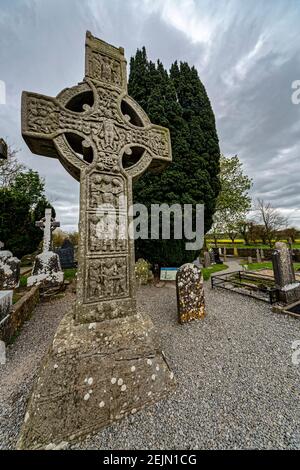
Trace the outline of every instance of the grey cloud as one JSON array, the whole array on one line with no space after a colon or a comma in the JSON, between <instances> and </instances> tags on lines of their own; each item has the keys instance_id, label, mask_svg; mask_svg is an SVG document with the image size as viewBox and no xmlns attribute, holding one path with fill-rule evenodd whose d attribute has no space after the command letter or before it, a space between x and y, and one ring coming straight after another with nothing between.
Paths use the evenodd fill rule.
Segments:
<instances>
[{"instance_id":1,"label":"grey cloud","mask_svg":"<svg viewBox=\"0 0 300 470\"><path fill-rule=\"evenodd\" d=\"M82 79L84 70L84 38L86 29L114 44L124 46L128 60L137 48L145 45L152 61L160 58L167 67L176 59L195 64L205 85L215 111L221 149L225 155L239 154L247 171L254 180L253 197L261 197L272 202L276 206L290 211L292 222L300 226L300 216L297 212L300 203L299 188L300 160L300 107L291 103L291 82L300 78L300 44L298 40L300 5L292 0L283 0L242 2L235 0L220 0L217 8L215 3L199 0L195 3L199 17L204 14L211 19L212 27L211 42L193 42L188 31L181 31L165 21L158 6L149 13L142 1L98 0L52 0L48 2L37 2L33 0L3 1L0 16L0 79L5 80L7 87L7 106L0 105L0 122L1 134L7 137L10 143L21 149L21 159L29 166L37 170L45 177L47 194L55 206L63 227L70 230L76 228L78 220L78 185L56 160L32 155L22 140L20 133L20 96L23 89L30 90L54 96L63 88L74 84Z\"/></svg>"}]
</instances>

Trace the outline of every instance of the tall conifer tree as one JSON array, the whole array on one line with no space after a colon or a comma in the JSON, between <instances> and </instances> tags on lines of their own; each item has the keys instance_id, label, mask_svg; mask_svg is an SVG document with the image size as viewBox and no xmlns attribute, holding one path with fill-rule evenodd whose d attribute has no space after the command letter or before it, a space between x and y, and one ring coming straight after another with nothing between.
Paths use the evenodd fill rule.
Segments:
<instances>
[{"instance_id":1,"label":"tall conifer tree","mask_svg":"<svg viewBox=\"0 0 300 470\"><path fill-rule=\"evenodd\" d=\"M147 173L134 184L134 201L144 204L150 209L151 203L184 204L205 203L205 231L209 230L215 208L215 201L219 192L219 149L214 117L205 89L200 80L195 68L191 68L185 63L179 65L175 62L171 68L170 74L164 69L163 64L159 61L155 64L147 59L146 51L143 47L130 61L129 93L144 108L152 122L169 128L171 136L173 160L169 167L159 175ZM185 251L186 239L176 240L136 240L136 256L145 258L154 264L179 266L196 258L197 252Z\"/></svg>"}]
</instances>

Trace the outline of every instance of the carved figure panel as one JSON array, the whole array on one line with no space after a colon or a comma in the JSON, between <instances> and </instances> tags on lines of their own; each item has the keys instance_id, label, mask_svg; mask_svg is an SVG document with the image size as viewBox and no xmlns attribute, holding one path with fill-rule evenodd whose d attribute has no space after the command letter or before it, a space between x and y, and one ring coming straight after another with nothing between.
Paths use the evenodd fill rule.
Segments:
<instances>
[{"instance_id":1,"label":"carved figure panel","mask_svg":"<svg viewBox=\"0 0 300 470\"><path fill-rule=\"evenodd\" d=\"M89 208L92 209L106 209L106 210L111 208L123 210L125 209L125 205L124 196L125 192L124 182L122 178L114 175L109 175L95 172L90 176L89 187Z\"/></svg>"},{"instance_id":2,"label":"carved figure panel","mask_svg":"<svg viewBox=\"0 0 300 470\"><path fill-rule=\"evenodd\" d=\"M93 253L102 252L106 253L117 252L123 252L127 250L127 217L125 213L119 213L111 211L103 211L100 212L89 214L89 224L88 247L88 252Z\"/></svg>"},{"instance_id":3,"label":"carved figure panel","mask_svg":"<svg viewBox=\"0 0 300 470\"><path fill-rule=\"evenodd\" d=\"M87 301L95 302L101 299L111 299L129 296L127 264L127 257L123 257L108 257L97 259L90 259L88 263L88 270L87 268L88 277L87 288L88 286L87 297Z\"/></svg>"}]
</instances>

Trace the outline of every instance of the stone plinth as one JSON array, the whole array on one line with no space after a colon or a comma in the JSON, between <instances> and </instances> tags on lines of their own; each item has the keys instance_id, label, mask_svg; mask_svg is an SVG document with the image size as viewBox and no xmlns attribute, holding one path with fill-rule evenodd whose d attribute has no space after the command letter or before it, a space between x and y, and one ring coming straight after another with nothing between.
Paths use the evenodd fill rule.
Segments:
<instances>
[{"instance_id":1,"label":"stone plinth","mask_svg":"<svg viewBox=\"0 0 300 470\"><path fill-rule=\"evenodd\" d=\"M9 315L12 305L13 293L12 289L7 291L0 291L0 324L3 319Z\"/></svg>"},{"instance_id":2,"label":"stone plinth","mask_svg":"<svg viewBox=\"0 0 300 470\"><path fill-rule=\"evenodd\" d=\"M87 324L75 325L71 312L62 321L55 336L50 352L43 365L37 380L37 384L28 406L21 438L18 445L21 449L48 448L71 441L85 435L94 433L98 429L135 412L165 396L175 384L173 375L163 357L153 329L153 325L148 316L138 314L123 319Z\"/></svg>"},{"instance_id":3,"label":"stone plinth","mask_svg":"<svg viewBox=\"0 0 300 470\"><path fill-rule=\"evenodd\" d=\"M203 283L203 277L200 269L193 264L187 263L180 267L177 273L176 279L177 299L178 317L179 323L183 323L204 318L205 314L205 301Z\"/></svg>"},{"instance_id":4,"label":"stone plinth","mask_svg":"<svg viewBox=\"0 0 300 470\"><path fill-rule=\"evenodd\" d=\"M46 288L55 287L63 283L64 279L64 274L61 269L59 257L56 253L49 251L40 254L36 257L31 276L27 280L27 286L30 287L36 285L40 285Z\"/></svg>"}]
</instances>

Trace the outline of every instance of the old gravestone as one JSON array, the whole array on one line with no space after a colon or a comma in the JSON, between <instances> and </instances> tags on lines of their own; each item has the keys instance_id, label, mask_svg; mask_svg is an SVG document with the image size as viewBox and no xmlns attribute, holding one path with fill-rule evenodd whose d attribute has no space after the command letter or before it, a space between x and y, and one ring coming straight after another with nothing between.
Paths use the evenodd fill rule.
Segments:
<instances>
[{"instance_id":1,"label":"old gravestone","mask_svg":"<svg viewBox=\"0 0 300 470\"><path fill-rule=\"evenodd\" d=\"M36 226L40 228L43 232L43 250L41 254L37 255L34 264L31 275L27 280L27 286L42 285L44 288L55 287L63 284L64 276L60 263L59 256L51 250L51 239L52 231L61 224L53 219L51 207L45 210L45 217L40 221L36 222Z\"/></svg>"},{"instance_id":2,"label":"old gravestone","mask_svg":"<svg viewBox=\"0 0 300 470\"><path fill-rule=\"evenodd\" d=\"M291 252L285 243L281 242L277 242L275 245L275 249L272 255L272 261L274 274L275 284L279 291L279 300L287 304L295 302L300 299L300 283L296 282L292 259Z\"/></svg>"},{"instance_id":3,"label":"old gravestone","mask_svg":"<svg viewBox=\"0 0 300 470\"><path fill-rule=\"evenodd\" d=\"M66 238L63 242L60 248L57 249L56 252L58 255L60 260L61 268L64 269L70 269L75 267L76 263L75 264L74 253L74 246L70 240Z\"/></svg>"},{"instance_id":4,"label":"old gravestone","mask_svg":"<svg viewBox=\"0 0 300 470\"><path fill-rule=\"evenodd\" d=\"M262 259L261 261L261 254L259 249L256 249L256 261L257 263L261 263Z\"/></svg>"},{"instance_id":5,"label":"old gravestone","mask_svg":"<svg viewBox=\"0 0 300 470\"><path fill-rule=\"evenodd\" d=\"M223 264L223 261L221 260L219 252L217 247L213 247L212 250L213 255L214 263L219 264Z\"/></svg>"},{"instance_id":6,"label":"old gravestone","mask_svg":"<svg viewBox=\"0 0 300 470\"><path fill-rule=\"evenodd\" d=\"M0 241L0 290L14 289L19 286L20 272L20 260L16 257L14 257L11 251L7 250L1 250L4 246L3 242Z\"/></svg>"},{"instance_id":7,"label":"old gravestone","mask_svg":"<svg viewBox=\"0 0 300 470\"><path fill-rule=\"evenodd\" d=\"M211 257L209 252L208 251L204 251L204 261L203 263L205 268L207 268L211 266Z\"/></svg>"},{"instance_id":8,"label":"old gravestone","mask_svg":"<svg viewBox=\"0 0 300 470\"><path fill-rule=\"evenodd\" d=\"M22 97L23 136L33 152L60 159L63 165L80 183L80 236L78 254L78 274L76 304L61 322L48 355L41 370L28 406L19 442L19 448L53 447L93 432L156 401L166 395L174 385L174 378L160 350L150 318L136 311L134 272L134 241L127 237L127 227L132 218L127 211L132 203L132 180L147 170L160 171L171 161L171 149L169 131L162 127L153 125L138 104L127 95L126 62L123 49L114 47L93 37L88 31L86 41L85 79L79 85L63 90L55 99L27 92ZM113 213L117 224L101 223Z\"/></svg>"},{"instance_id":9,"label":"old gravestone","mask_svg":"<svg viewBox=\"0 0 300 470\"><path fill-rule=\"evenodd\" d=\"M203 283L203 277L200 268L191 263L188 263L181 266L177 272L176 281L177 298L178 318L179 322L183 323L198 319L204 318L205 314L205 303Z\"/></svg>"}]
</instances>

